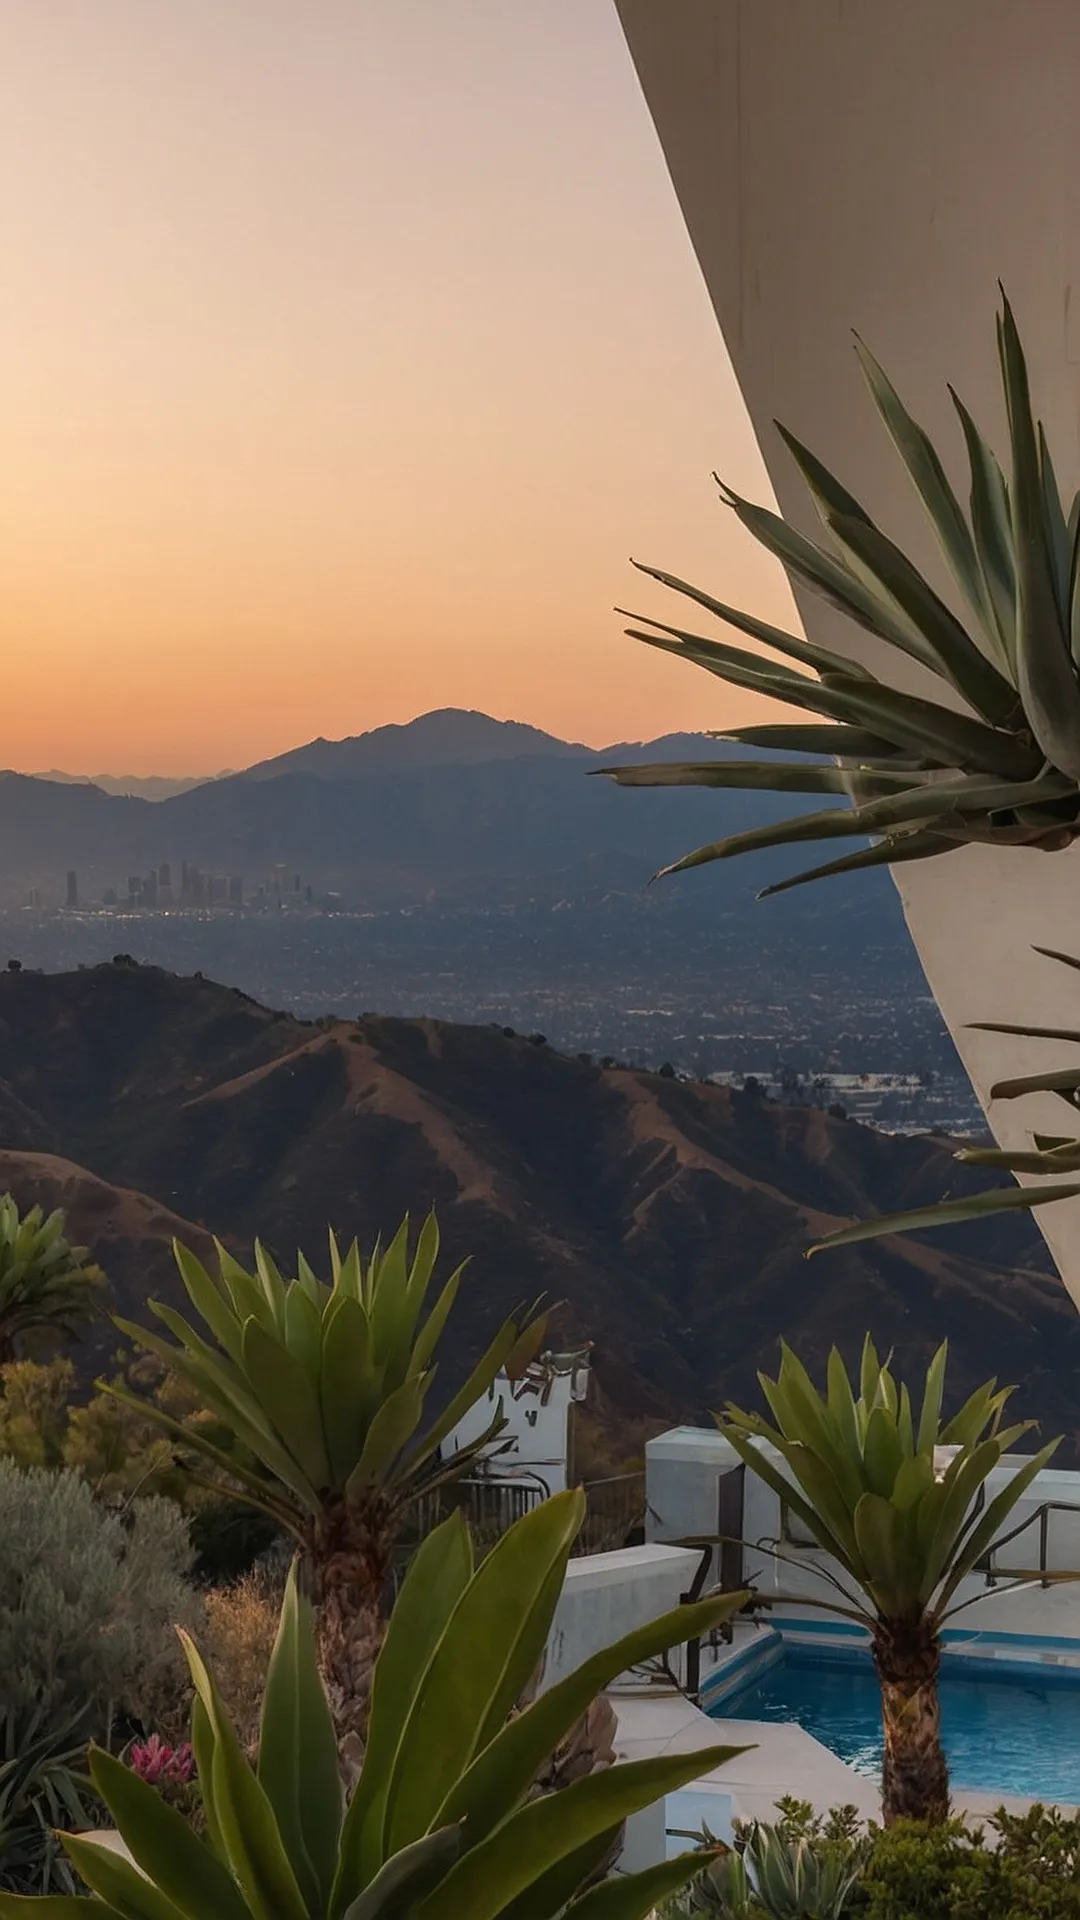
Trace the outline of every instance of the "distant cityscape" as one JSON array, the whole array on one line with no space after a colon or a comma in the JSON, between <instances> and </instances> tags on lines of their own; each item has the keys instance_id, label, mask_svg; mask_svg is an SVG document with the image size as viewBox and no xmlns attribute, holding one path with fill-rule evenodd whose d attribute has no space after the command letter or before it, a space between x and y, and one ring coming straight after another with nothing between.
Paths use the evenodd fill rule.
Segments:
<instances>
[{"instance_id":1,"label":"distant cityscape","mask_svg":"<svg viewBox=\"0 0 1080 1920\"><path fill-rule=\"evenodd\" d=\"M742 1085L749 1079L772 1100L834 1108L888 1131L983 1132L984 1120L910 946L847 924L837 928L828 912L796 938L750 914L724 914L710 922L671 895L624 895L599 902L527 900L497 906L432 904L357 910L281 865L249 889L241 876L211 873L166 863L84 902L77 871L68 873L65 904L51 906L32 896L22 910L0 915L0 937L12 959L51 971L110 961L118 952L183 973L202 972L303 1018L350 1017L364 1011L511 1027L573 1054Z\"/></svg>"}]
</instances>

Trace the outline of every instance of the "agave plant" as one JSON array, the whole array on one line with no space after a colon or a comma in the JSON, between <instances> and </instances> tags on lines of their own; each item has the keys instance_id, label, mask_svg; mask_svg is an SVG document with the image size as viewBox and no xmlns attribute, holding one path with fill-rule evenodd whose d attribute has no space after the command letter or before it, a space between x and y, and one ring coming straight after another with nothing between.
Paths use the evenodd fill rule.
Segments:
<instances>
[{"instance_id":1,"label":"agave plant","mask_svg":"<svg viewBox=\"0 0 1080 1920\"><path fill-rule=\"evenodd\" d=\"M192 1731L205 1824L204 1839L147 1783L104 1751L91 1753L92 1775L114 1818L124 1854L89 1837L64 1839L71 1861L92 1891L92 1901L54 1900L42 1916L92 1920L94 1911L126 1920L389 1920L639 1920L701 1868L700 1854L690 1853L636 1875L590 1884L624 1819L741 1750L722 1746L613 1766L552 1795L530 1796L545 1760L597 1693L631 1665L727 1617L745 1596L716 1597L675 1611L599 1653L514 1716L509 1711L542 1652L585 1504L573 1491L546 1502L513 1526L476 1570L467 1528L456 1514L421 1543L403 1584L375 1673L368 1749L359 1781L346 1806L340 1781L334 1725L318 1677L312 1616L292 1571L266 1685L257 1766L249 1766L214 1683L192 1643L185 1642L196 1692ZM30 1901L0 1894L0 1920L34 1919Z\"/></svg>"},{"instance_id":2,"label":"agave plant","mask_svg":"<svg viewBox=\"0 0 1080 1920\"><path fill-rule=\"evenodd\" d=\"M57 1209L46 1218L38 1205L22 1216L11 1193L0 1196L0 1366L14 1361L27 1335L42 1331L71 1335L93 1308L104 1277L100 1269L90 1261L88 1249L70 1245L64 1236L65 1215Z\"/></svg>"},{"instance_id":3,"label":"agave plant","mask_svg":"<svg viewBox=\"0 0 1080 1920\"><path fill-rule=\"evenodd\" d=\"M745 760L603 768L622 786L699 785L850 797L851 808L829 807L700 847L663 870L665 874L776 845L872 836L875 843L764 889L769 894L825 875L933 857L973 842L1061 849L1080 833L1080 500L1062 499L1043 426L1033 416L1025 359L1011 309L1004 296L997 337L1011 446L1009 479L964 404L949 388L964 437L970 473L970 507L965 513L935 448L861 340L855 345L874 403L919 495L958 590L962 620L822 462L783 427L779 429L806 486L824 536L812 541L778 516L721 486L722 496L744 526L782 563L791 579L936 677L948 700L900 692L850 658L764 622L657 568L639 569L770 650L760 654L638 615L629 636L700 665L729 684L756 691L820 718L814 722L733 730L720 736L764 749L831 757L825 762Z\"/></svg>"},{"instance_id":4,"label":"agave plant","mask_svg":"<svg viewBox=\"0 0 1080 1920\"><path fill-rule=\"evenodd\" d=\"M998 1389L994 1380L978 1389L950 1421L941 1421L947 1351L943 1343L930 1363L918 1412L905 1385L898 1385L866 1337L857 1397L837 1349L829 1355L826 1393L816 1390L805 1368L785 1344L777 1380L758 1375L773 1420L730 1405L718 1424L742 1460L801 1522L838 1570L818 1568L837 1598L798 1604L821 1606L867 1629L881 1686L884 1741L883 1814L886 1825L904 1816L939 1823L948 1817L948 1777L941 1739L937 1684L942 1626L969 1601L956 1599L964 1581L992 1546L1000 1528L1059 1444L1055 1440L1025 1459L1000 1490L986 1500L986 1482L1009 1449L1034 1423L1002 1424L1011 1389ZM941 1464L943 1448L955 1449L946 1466Z\"/></svg>"},{"instance_id":5,"label":"agave plant","mask_svg":"<svg viewBox=\"0 0 1080 1920\"><path fill-rule=\"evenodd\" d=\"M410 1261L408 1218L388 1245L363 1262L355 1240L344 1256L330 1233L331 1286L322 1282L301 1253L296 1278L285 1278L263 1246L256 1244L253 1274L218 1244L216 1277L179 1243L173 1249L188 1298L212 1338L207 1340L179 1312L154 1301L150 1305L175 1342L121 1319L116 1324L195 1390L213 1425L177 1421L155 1402L139 1399L118 1382L106 1388L203 1458L216 1476L202 1481L220 1492L223 1474L243 1499L269 1516L298 1541L306 1556L318 1611L320 1658L344 1752L355 1766L362 1745L372 1664L382 1638L386 1590L394 1545L409 1508L448 1480L462 1477L490 1449L505 1423L500 1403L485 1431L444 1460L441 1445L470 1408L488 1393L501 1370L512 1376L534 1355L544 1332L544 1319L530 1313L508 1319L437 1418L425 1421L425 1402L434 1379L437 1347L458 1292L462 1267L449 1276L425 1314L439 1248L438 1225L431 1214L419 1235Z\"/></svg>"},{"instance_id":6,"label":"agave plant","mask_svg":"<svg viewBox=\"0 0 1080 1920\"><path fill-rule=\"evenodd\" d=\"M665 1920L692 1920L692 1916L716 1915L718 1920L843 1920L860 1877L863 1851L854 1845L843 1852L805 1835L790 1837L777 1826L755 1821L738 1849L723 1849L681 1898L671 1905ZM702 1837L706 1845L716 1846L707 1828Z\"/></svg>"},{"instance_id":7,"label":"agave plant","mask_svg":"<svg viewBox=\"0 0 1080 1920\"><path fill-rule=\"evenodd\" d=\"M807 1250L808 1257L825 1250L902 1232L930 1229L984 1219L1008 1211L1033 1210L1058 1201L1080 1197L1080 1183L1061 1176L1080 1174L1080 1137L1074 1135L1048 1135L1036 1132L1031 1148L962 1148L955 1157L966 1164L1049 1178L1048 1186L997 1188L859 1222L839 1230ZM1070 1067L1011 1078L992 1085L991 1100L1009 1100L1040 1092L1054 1093L1075 1113L1080 1101L1080 1068ZM972 1023L973 1030L1069 1043L1080 1043L1080 1030L995 1022ZM1079 959L1039 946L1034 952L1072 968L1080 968Z\"/></svg>"}]
</instances>

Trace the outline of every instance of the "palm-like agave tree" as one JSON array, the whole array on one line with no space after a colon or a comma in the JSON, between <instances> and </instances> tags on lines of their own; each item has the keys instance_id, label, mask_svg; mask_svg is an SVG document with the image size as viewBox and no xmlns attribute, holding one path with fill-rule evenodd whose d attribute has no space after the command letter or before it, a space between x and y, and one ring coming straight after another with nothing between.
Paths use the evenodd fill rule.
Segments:
<instances>
[{"instance_id":1,"label":"palm-like agave tree","mask_svg":"<svg viewBox=\"0 0 1080 1920\"><path fill-rule=\"evenodd\" d=\"M907 1386L899 1386L866 1338L857 1397L838 1351L829 1354L826 1393L820 1393L795 1355L784 1345L778 1379L758 1375L773 1421L730 1405L718 1424L740 1457L799 1519L839 1570L819 1569L836 1591L836 1600L809 1601L867 1628L881 1686L884 1739L883 1813L886 1824L904 1816L942 1822L949 1813L948 1775L941 1740L937 1685L943 1624L967 1602L956 1598L963 1582L991 1547L1002 1525L1058 1445L1055 1440L1027 1459L987 1501L987 1481L1010 1448L1034 1423L1001 1424L1010 1391L991 1382L978 1389L951 1420L941 1421L947 1346L941 1345L927 1372L920 1408L914 1409ZM940 1449L953 1449L945 1465Z\"/></svg>"},{"instance_id":2,"label":"palm-like agave tree","mask_svg":"<svg viewBox=\"0 0 1080 1920\"><path fill-rule=\"evenodd\" d=\"M659 569L640 569L771 650L766 656L651 619L627 629L630 636L695 663L732 685L761 692L827 722L736 729L722 736L765 749L833 756L822 764L773 760L661 764L603 769L621 785L741 787L851 797L851 808L830 807L703 846L663 870L668 873L774 845L873 836L876 843L765 889L768 894L829 874L932 857L973 842L1060 849L1080 833L1080 496L1063 501L1042 424L1033 417L1025 359L1011 309L1003 297L997 340L1010 437L1010 479L963 403L950 389L964 437L970 472L970 508L961 506L938 453L861 340L855 345L872 397L928 515L965 609L962 620L817 457L781 426L825 537L812 541L778 516L722 487L723 498L746 528L782 563L791 579L936 676L951 703L900 692L848 657L776 628Z\"/></svg>"},{"instance_id":3,"label":"palm-like agave tree","mask_svg":"<svg viewBox=\"0 0 1080 1920\"><path fill-rule=\"evenodd\" d=\"M1062 1177L1080 1175L1080 1139L1075 1135L1050 1135L1034 1132L1030 1148L961 1148L955 1156L962 1163L1047 1178L1048 1185L996 1188L852 1224L833 1233L808 1250L808 1258L821 1251L902 1232L932 1229L984 1219L1008 1211L1032 1211L1046 1205L1080 1196L1080 1182ZM1041 1092L1055 1093L1074 1114L1080 1104L1080 1067L1067 1067L1006 1079L991 1086L990 1100L1010 1100ZM1080 1043L1080 1030L997 1022L971 1023L974 1030L1066 1043ZM1039 946L1033 950L1048 959L1080 970L1080 959Z\"/></svg>"},{"instance_id":4,"label":"palm-like agave tree","mask_svg":"<svg viewBox=\"0 0 1080 1920\"><path fill-rule=\"evenodd\" d=\"M544 1319L531 1312L508 1319L437 1418L425 1421L425 1401L435 1379L437 1347L457 1295L463 1266L450 1275L425 1313L440 1244L433 1214L418 1235L410 1261L407 1217L388 1246L363 1261L355 1241L344 1255L330 1234L332 1285L322 1282L301 1253L296 1278L284 1278L268 1252L256 1242L253 1274L217 1244L219 1273L213 1277L189 1250L176 1243L174 1253L187 1294L210 1339L168 1305L150 1304L177 1344L125 1320L116 1324L194 1389L211 1420L208 1426L177 1421L154 1402L138 1399L117 1382L106 1387L208 1463L218 1492L223 1474L242 1498L274 1519L304 1550L318 1610L320 1659L346 1762L355 1766L364 1738L371 1671L384 1633L384 1605L393 1549L408 1509L439 1486L466 1474L493 1445L505 1423L500 1402L484 1432L443 1460L441 1444L504 1370L511 1378L532 1358L543 1336Z\"/></svg>"},{"instance_id":5,"label":"palm-like agave tree","mask_svg":"<svg viewBox=\"0 0 1080 1920\"><path fill-rule=\"evenodd\" d=\"M57 1209L46 1218L38 1205L22 1216L11 1193L0 1196L0 1366L14 1361L27 1336L39 1332L73 1334L92 1311L105 1276L91 1261L88 1248L70 1245L64 1235L65 1215Z\"/></svg>"}]
</instances>

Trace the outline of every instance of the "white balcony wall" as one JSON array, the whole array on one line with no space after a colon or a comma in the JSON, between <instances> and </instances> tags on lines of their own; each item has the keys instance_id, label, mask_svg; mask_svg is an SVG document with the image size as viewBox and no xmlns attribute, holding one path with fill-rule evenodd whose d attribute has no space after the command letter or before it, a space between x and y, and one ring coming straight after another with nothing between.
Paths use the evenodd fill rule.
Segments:
<instances>
[{"instance_id":1,"label":"white balcony wall","mask_svg":"<svg viewBox=\"0 0 1080 1920\"><path fill-rule=\"evenodd\" d=\"M1046 420L1062 485L1080 485L1080 116L1076 108L1080 10L1072 0L909 0L892 5L864 0L616 0L616 6L728 350L782 510L806 521L803 493L771 422L779 417L824 459L941 584L939 560L911 488L864 391L850 343L852 327L865 338L962 477L962 444L945 385L949 380L999 437L1002 425L993 326L998 279L1006 283L1029 352L1036 403ZM967 1031L971 1020L1077 1025L1077 976L1032 953L1034 943L1080 954L1080 848L1057 854L971 849L897 871L897 885L928 979L985 1108L993 1081L1058 1062L1060 1046ZM990 1108L990 1120L1002 1144L1024 1143L1032 1129L1061 1132L1062 1106L1049 1096ZM1080 1202L1067 1202L1039 1218L1073 1299L1080 1299ZM812 637L878 665L880 645L804 594L799 609ZM889 662L893 680L917 689L922 670ZM769 940L769 907L760 906L762 942ZM722 579L700 583L730 599Z\"/></svg>"}]
</instances>

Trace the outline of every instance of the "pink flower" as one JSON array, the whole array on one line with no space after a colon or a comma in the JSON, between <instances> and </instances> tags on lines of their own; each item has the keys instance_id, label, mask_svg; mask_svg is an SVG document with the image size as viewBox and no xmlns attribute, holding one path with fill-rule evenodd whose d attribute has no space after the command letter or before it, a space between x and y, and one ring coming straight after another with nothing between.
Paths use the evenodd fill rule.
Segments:
<instances>
[{"instance_id":1,"label":"pink flower","mask_svg":"<svg viewBox=\"0 0 1080 1920\"><path fill-rule=\"evenodd\" d=\"M165 1745L157 1734L152 1734L145 1743L134 1743L130 1749L129 1764L138 1777L151 1786L158 1787L188 1784L194 1777L195 1767L193 1751L189 1742L174 1748Z\"/></svg>"}]
</instances>

